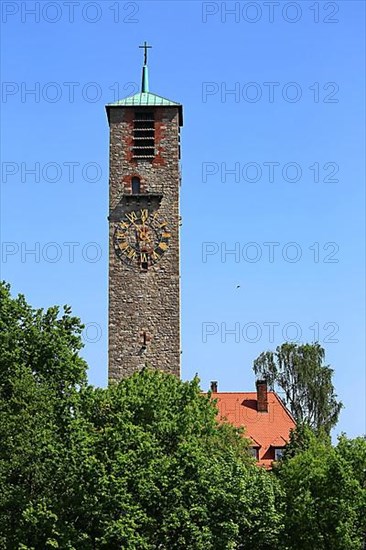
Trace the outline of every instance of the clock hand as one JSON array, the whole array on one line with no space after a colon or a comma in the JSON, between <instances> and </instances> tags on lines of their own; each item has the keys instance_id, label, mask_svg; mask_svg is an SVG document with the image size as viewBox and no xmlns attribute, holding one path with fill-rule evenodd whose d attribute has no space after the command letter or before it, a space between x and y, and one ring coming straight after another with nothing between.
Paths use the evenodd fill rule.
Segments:
<instances>
[{"instance_id":1,"label":"clock hand","mask_svg":"<svg viewBox=\"0 0 366 550\"><path fill-rule=\"evenodd\" d=\"M136 224L135 221L132 220L128 218L131 223L138 229L141 227L141 224Z\"/></svg>"}]
</instances>

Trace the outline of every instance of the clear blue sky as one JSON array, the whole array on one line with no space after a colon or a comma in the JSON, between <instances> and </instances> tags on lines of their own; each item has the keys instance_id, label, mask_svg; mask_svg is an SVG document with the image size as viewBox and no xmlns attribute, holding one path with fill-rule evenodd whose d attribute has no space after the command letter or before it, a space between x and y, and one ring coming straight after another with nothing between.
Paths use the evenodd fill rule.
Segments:
<instances>
[{"instance_id":1,"label":"clear blue sky","mask_svg":"<svg viewBox=\"0 0 366 550\"><path fill-rule=\"evenodd\" d=\"M318 339L326 349L327 362L334 366L336 391L345 405L337 430L353 436L365 431L364 162L364 2L297 2L293 3L233 2L78 2L2 2L3 29L2 232L2 277L11 283L14 293L22 292L37 307L68 303L87 326L84 354L90 366L90 383L105 386L107 379L107 291L108 125L103 105L138 90L142 53L137 46L147 39L153 46L150 56L150 88L154 92L184 104L181 204L183 223L181 235L182 293L182 378L191 379L198 372L204 389L216 378L222 391L254 389L253 361L259 353L292 338L309 342Z\"/></svg>"}]
</instances>

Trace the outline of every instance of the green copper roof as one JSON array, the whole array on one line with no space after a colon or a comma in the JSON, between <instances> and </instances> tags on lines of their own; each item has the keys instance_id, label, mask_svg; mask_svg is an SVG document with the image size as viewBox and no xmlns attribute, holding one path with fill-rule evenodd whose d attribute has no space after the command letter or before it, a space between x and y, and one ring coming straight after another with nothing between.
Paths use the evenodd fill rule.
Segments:
<instances>
[{"instance_id":1,"label":"green copper roof","mask_svg":"<svg viewBox=\"0 0 366 550\"><path fill-rule=\"evenodd\" d=\"M117 101L113 103L107 104L108 107L119 106L179 106L180 104L158 95L148 92L146 93L142 92Z\"/></svg>"},{"instance_id":2,"label":"green copper roof","mask_svg":"<svg viewBox=\"0 0 366 550\"><path fill-rule=\"evenodd\" d=\"M117 101L106 105L107 114L109 119L109 112L111 108L120 107L132 107L136 106L147 107L177 107L179 111L179 123L181 127L183 124L183 118L182 105L179 103L170 100L161 96L154 94L150 92L144 93L142 92Z\"/></svg>"}]
</instances>

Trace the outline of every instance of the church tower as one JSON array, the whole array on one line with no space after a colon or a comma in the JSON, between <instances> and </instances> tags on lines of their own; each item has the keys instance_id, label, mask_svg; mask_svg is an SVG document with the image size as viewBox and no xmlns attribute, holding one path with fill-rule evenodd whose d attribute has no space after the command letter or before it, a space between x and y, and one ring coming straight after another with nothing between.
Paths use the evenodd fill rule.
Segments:
<instances>
[{"instance_id":1,"label":"church tower","mask_svg":"<svg viewBox=\"0 0 366 550\"><path fill-rule=\"evenodd\" d=\"M145 41L141 92L106 106L110 132L109 213L109 381L118 380L134 373L147 365L180 376L180 290L179 235L180 141L180 128L183 124L182 105L150 92L148 78L147 53L148 46Z\"/></svg>"}]
</instances>

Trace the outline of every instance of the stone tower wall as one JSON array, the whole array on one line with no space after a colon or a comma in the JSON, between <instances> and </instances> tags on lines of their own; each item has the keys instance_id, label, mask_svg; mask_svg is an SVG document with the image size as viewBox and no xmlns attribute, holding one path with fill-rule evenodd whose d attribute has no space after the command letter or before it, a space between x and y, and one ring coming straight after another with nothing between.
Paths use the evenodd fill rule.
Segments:
<instances>
[{"instance_id":1,"label":"stone tower wall","mask_svg":"<svg viewBox=\"0 0 366 550\"><path fill-rule=\"evenodd\" d=\"M179 117L178 108L147 107L141 108L155 113L155 158L151 160L134 160L132 154L134 107L115 107L110 110L110 167L109 258L109 380L116 380L126 377L148 364L155 368L180 376L180 280L179 257L179 194L180 178L179 155ZM160 260L146 271L125 265L114 251L113 236L117 224L129 210L138 210L142 208L157 211L159 216L167 222L171 235L168 248ZM124 197L131 194L131 179L134 175L140 177L142 196L124 201ZM143 332L149 337L145 349L143 345ZM150 201L149 192L155 195ZM161 199L156 199L156 194L161 194Z\"/></svg>"}]
</instances>

